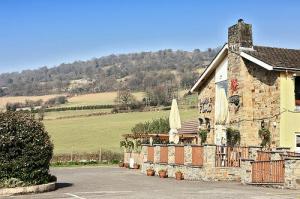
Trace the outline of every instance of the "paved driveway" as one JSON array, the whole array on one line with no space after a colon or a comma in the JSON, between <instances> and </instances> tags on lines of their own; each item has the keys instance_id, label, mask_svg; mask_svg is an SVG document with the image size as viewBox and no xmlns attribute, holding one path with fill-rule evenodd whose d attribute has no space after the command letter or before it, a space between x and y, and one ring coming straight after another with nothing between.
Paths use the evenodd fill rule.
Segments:
<instances>
[{"instance_id":1,"label":"paved driveway","mask_svg":"<svg viewBox=\"0 0 300 199\"><path fill-rule=\"evenodd\" d=\"M125 169L121 168L103 167L95 167L91 168L56 168L52 170L52 173L58 177L59 188L55 191L41 194L20 196L11 196L6 198L46 199L64 199L68 198L79 199L110 198L173 198L195 198L212 199L216 198L221 199L227 198L256 199L282 199L289 198L293 199L300 198L300 191L290 190L284 190L251 186L245 186L238 183L226 182L210 182L188 181L177 181L173 178L163 179L157 177L148 177L139 173L139 171Z\"/></svg>"}]
</instances>

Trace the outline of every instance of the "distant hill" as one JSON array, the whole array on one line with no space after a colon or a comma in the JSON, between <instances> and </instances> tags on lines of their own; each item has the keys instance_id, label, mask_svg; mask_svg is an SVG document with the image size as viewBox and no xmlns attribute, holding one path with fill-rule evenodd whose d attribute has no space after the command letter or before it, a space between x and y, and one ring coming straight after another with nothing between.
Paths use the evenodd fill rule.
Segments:
<instances>
[{"instance_id":1,"label":"distant hill","mask_svg":"<svg viewBox=\"0 0 300 199\"><path fill-rule=\"evenodd\" d=\"M21 72L5 73L0 75L0 96L7 96L40 95L64 93L89 93L111 91L116 90L123 85L134 91L143 91L161 84L168 82L182 88L190 88L199 75L199 69L202 68L210 62L216 54L219 48L202 51L196 49L191 52L179 50L175 51L168 49L155 52L146 52L112 55L92 59L88 61L77 61L67 64L63 63L56 67L49 68L45 66L35 70L25 70Z\"/></svg>"}]
</instances>

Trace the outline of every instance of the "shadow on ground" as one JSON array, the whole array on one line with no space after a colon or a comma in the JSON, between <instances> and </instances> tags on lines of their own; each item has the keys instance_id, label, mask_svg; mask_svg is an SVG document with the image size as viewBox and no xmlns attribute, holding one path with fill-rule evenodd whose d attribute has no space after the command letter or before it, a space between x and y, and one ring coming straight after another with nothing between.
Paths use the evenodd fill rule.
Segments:
<instances>
[{"instance_id":1,"label":"shadow on ground","mask_svg":"<svg viewBox=\"0 0 300 199\"><path fill-rule=\"evenodd\" d=\"M73 186L73 184L71 183L60 182L56 183L56 189L63 189L64 188Z\"/></svg>"}]
</instances>

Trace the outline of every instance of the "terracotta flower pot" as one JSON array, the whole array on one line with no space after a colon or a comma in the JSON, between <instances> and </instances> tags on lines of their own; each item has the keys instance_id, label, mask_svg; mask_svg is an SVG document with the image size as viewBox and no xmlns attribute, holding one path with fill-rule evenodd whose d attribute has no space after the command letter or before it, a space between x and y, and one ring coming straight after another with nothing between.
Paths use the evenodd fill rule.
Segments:
<instances>
[{"instance_id":1,"label":"terracotta flower pot","mask_svg":"<svg viewBox=\"0 0 300 199\"><path fill-rule=\"evenodd\" d=\"M167 176L167 171L165 170L161 171L159 171L159 177L162 178L166 178Z\"/></svg>"},{"instance_id":2,"label":"terracotta flower pot","mask_svg":"<svg viewBox=\"0 0 300 199\"><path fill-rule=\"evenodd\" d=\"M154 176L155 172L153 169L147 169L147 176Z\"/></svg>"},{"instance_id":3,"label":"terracotta flower pot","mask_svg":"<svg viewBox=\"0 0 300 199\"><path fill-rule=\"evenodd\" d=\"M133 167L135 169L139 169L140 165L136 164L134 164Z\"/></svg>"},{"instance_id":4,"label":"terracotta flower pot","mask_svg":"<svg viewBox=\"0 0 300 199\"><path fill-rule=\"evenodd\" d=\"M183 174L180 172L176 172L175 175L176 180L183 180Z\"/></svg>"},{"instance_id":5,"label":"terracotta flower pot","mask_svg":"<svg viewBox=\"0 0 300 199\"><path fill-rule=\"evenodd\" d=\"M124 163L122 162L120 162L119 165L119 167L124 167Z\"/></svg>"}]
</instances>

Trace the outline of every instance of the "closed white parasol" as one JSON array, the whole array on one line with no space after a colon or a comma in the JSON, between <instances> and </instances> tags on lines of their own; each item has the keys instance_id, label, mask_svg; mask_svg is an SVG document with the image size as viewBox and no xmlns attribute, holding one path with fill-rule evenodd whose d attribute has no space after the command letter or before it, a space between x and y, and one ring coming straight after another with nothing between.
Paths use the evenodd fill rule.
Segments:
<instances>
[{"instance_id":1,"label":"closed white parasol","mask_svg":"<svg viewBox=\"0 0 300 199\"><path fill-rule=\"evenodd\" d=\"M169 117L169 123L170 127L169 136L169 143L174 142L174 138L176 133L178 132L177 130L181 128L181 123L179 111L176 99L173 99L172 102L171 109Z\"/></svg>"}]
</instances>

